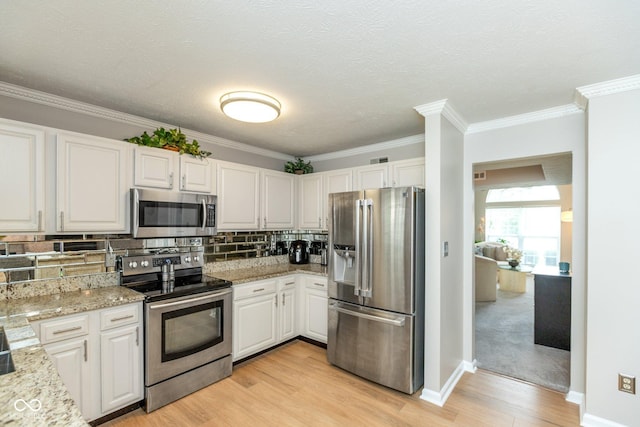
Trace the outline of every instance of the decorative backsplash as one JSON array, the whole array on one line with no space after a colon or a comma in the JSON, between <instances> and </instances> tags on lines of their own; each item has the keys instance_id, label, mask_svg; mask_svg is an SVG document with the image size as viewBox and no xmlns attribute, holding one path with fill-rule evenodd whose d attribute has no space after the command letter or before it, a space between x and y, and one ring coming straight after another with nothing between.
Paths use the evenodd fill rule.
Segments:
<instances>
[{"instance_id":1,"label":"decorative backsplash","mask_svg":"<svg viewBox=\"0 0 640 427\"><path fill-rule=\"evenodd\" d=\"M185 245L182 241L187 239L133 239L127 236L69 236L15 235L0 237L0 285L42 279L50 279L115 271L116 265L115 260L118 255L124 255L133 250L138 251L153 248ZM205 257L205 263L220 262L287 254L290 242L298 239L323 244L327 239L327 233L279 231L265 232L221 232L209 238L203 238Z\"/></svg>"}]
</instances>

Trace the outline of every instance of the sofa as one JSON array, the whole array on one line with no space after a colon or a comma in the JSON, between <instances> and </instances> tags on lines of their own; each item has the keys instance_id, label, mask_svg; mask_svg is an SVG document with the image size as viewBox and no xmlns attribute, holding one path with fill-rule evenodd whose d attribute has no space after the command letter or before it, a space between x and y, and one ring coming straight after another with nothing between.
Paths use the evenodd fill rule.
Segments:
<instances>
[{"instance_id":1,"label":"sofa","mask_svg":"<svg viewBox=\"0 0 640 427\"><path fill-rule=\"evenodd\" d=\"M481 242L475 244L475 300L478 302L496 301L499 264L507 264L506 258L506 254L503 249L504 244L496 242Z\"/></svg>"}]
</instances>

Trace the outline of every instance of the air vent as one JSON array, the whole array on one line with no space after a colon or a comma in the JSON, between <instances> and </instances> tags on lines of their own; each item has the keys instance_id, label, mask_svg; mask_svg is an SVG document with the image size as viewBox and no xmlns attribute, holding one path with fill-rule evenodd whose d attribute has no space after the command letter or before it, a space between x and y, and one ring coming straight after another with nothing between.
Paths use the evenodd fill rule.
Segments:
<instances>
[{"instance_id":1,"label":"air vent","mask_svg":"<svg viewBox=\"0 0 640 427\"><path fill-rule=\"evenodd\" d=\"M379 158L371 159L370 162L370 164L374 164L385 163L389 162L388 157L381 157Z\"/></svg>"},{"instance_id":2,"label":"air vent","mask_svg":"<svg viewBox=\"0 0 640 427\"><path fill-rule=\"evenodd\" d=\"M474 172L474 181L481 181L486 180L486 171L476 171L478 172Z\"/></svg>"}]
</instances>

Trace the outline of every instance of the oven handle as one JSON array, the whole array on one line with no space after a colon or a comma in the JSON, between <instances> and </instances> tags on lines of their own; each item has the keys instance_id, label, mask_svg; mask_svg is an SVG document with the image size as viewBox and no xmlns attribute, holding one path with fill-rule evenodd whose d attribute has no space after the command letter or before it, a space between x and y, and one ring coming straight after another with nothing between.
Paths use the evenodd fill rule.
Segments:
<instances>
[{"instance_id":1,"label":"oven handle","mask_svg":"<svg viewBox=\"0 0 640 427\"><path fill-rule=\"evenodd\" d=\"M225 290L213 293L208 294L203 296L192 298L187 298L172 302L164 303L153 303L149 304L149 309L159 309L178 305L182 305L186 303L191 303L201 301L218 297L231 293L231 289L225 289Z\"/></svg>"}]
</instances>

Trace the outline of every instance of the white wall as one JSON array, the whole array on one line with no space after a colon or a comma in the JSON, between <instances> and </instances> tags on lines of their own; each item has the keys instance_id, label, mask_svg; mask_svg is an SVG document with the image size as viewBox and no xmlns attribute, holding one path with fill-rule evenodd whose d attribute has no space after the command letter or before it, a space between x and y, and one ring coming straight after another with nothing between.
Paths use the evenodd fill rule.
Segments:
<instances>
[{"instance_id":1,"label":"white wall","mask_svg":"<svg viewBox=\"0 0 640 427\"><path fill-rule=\"evenodd\" d=\"M583 394L585 387L585 333L586 275L586 197L585 118L583 113L576 113L566 116L465 135L464 148L464 203L463 207L464 241L464 303L471 306L465 311L464 338L464 359L471 364L475 359L473 300L474 296L473 283L473 246L476 225L474 221L474 195L472 175L473 164L478 163L571 152L573 156L572 178L574 221L572 225L573 232L572 247L573 268L572 284L571 391Z\"/></svg>"},{"instance_id":2,"label":"white wall","mask_svg":"<svg viewBox=\"0 0 640 427\"><path fill-rule=\"evenodd\" d=\"M426 207L426 266L425 279L426 283L425 368L425 383L422 397L436 403L444 401L455 372L460 366L463 356L462 338L463 334L462 275L461 262L464 252L461 225L462 219L462 195L463 135L445 118L438 114L425 115ZM448 241L449 253L448 257L443 257L442 246L444 241Z\"/></svg>"},{"instance_id":3,"label":"white wall","mask_svg":"<svg viewBox=\"0 0 640 427\"><path fill-rule=\"evenodd\" d=\"M387 157L389 162L424 157L425 151L425 147L424 140L404 145L396 146L392 143L388 144L374 144L355 151L365 151L367 152L356 154L349 154L350 149L343 153L331 153L331 155L325 156L321 155L308 157L314 166L314 172L319 172L367 165L371 164L371 159L376 159L382 157ZM393 145L389 148L376 149L379 145Z\"/></svg>"},{"instance_id":4,"label":"white wall","mask_svg":"<svg viewBox=\"0 0 640 427\"><path fill-rule=\"evenodd\" d=\"M589 155L588 172L589 189L588 198L589 223L588 228L589 247L588 252L589 273L587 341L587 402L585 418L597 426L599 418L630 426L640 426L640 394L633 395L617 391L617 373L624 373L640 378L640 288L637 277L637 249L640 236L640 194L638 172L640 157L640 89L590 99L588 109L588 150Z\"/></svg>"}]
</instances>

